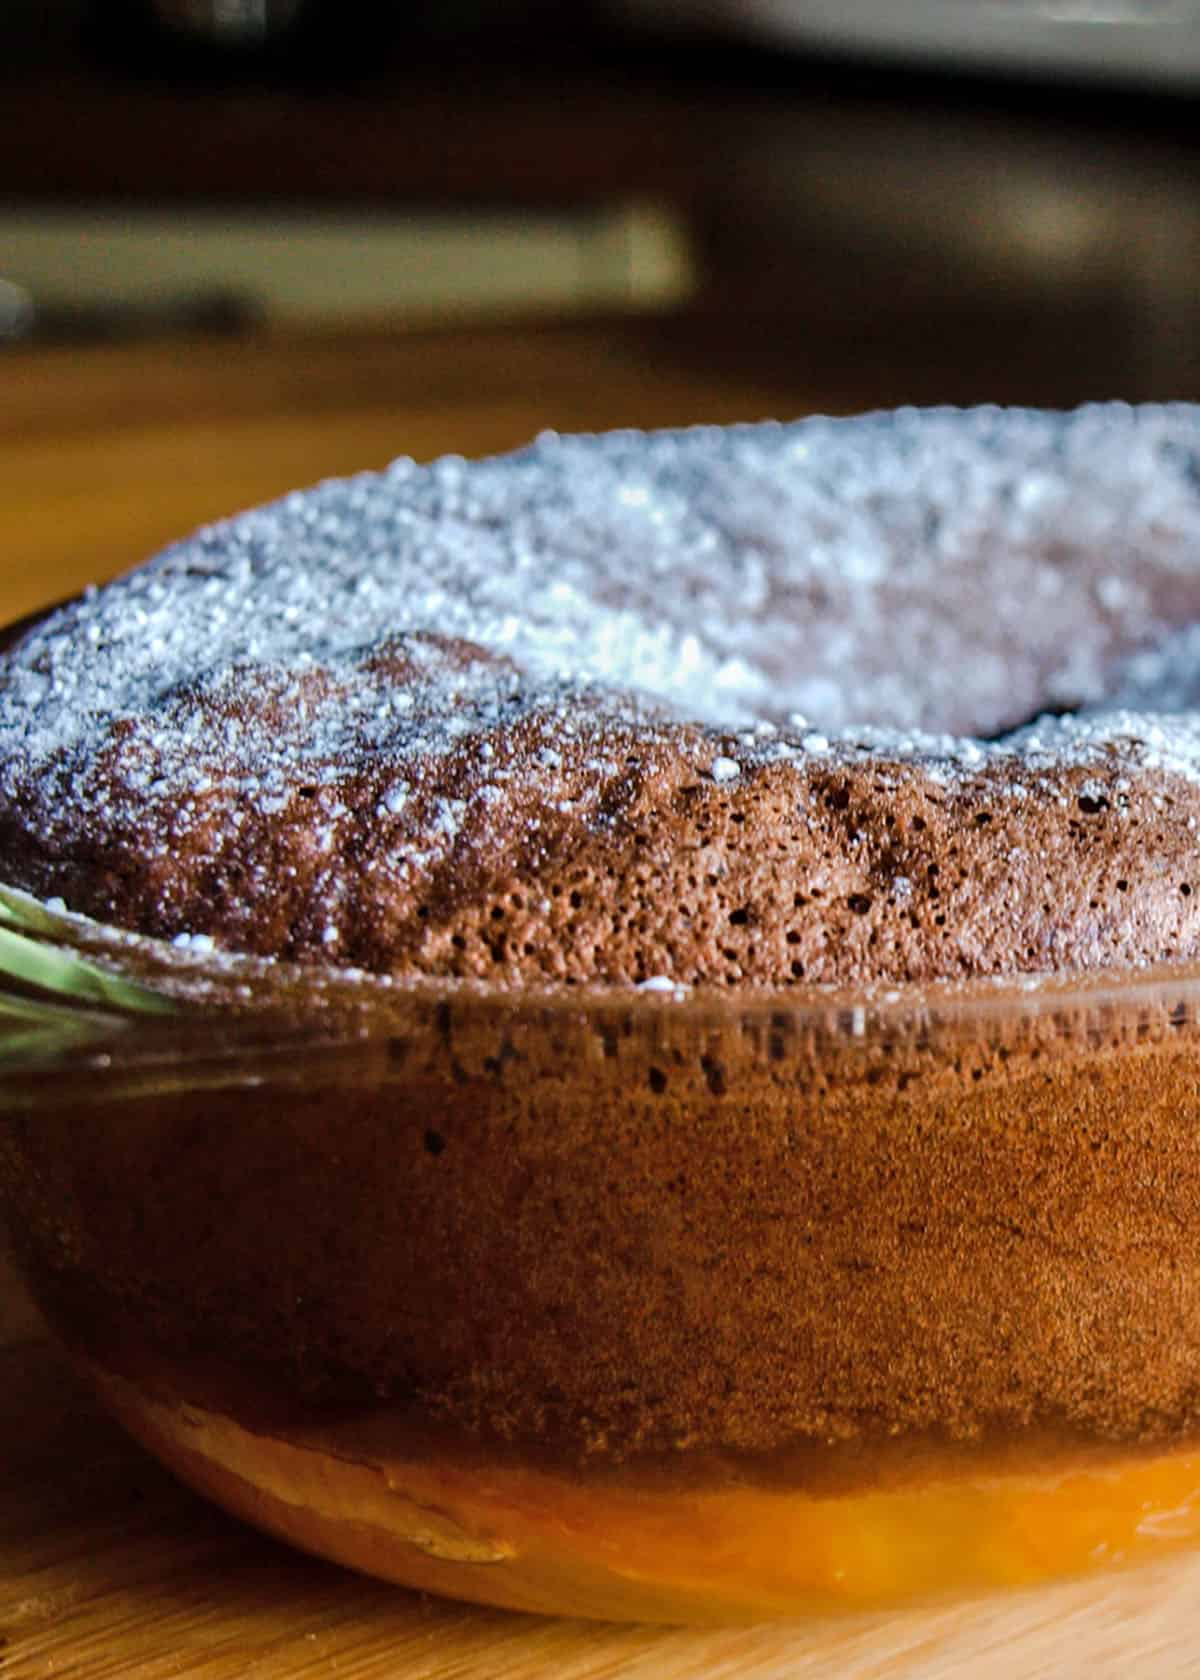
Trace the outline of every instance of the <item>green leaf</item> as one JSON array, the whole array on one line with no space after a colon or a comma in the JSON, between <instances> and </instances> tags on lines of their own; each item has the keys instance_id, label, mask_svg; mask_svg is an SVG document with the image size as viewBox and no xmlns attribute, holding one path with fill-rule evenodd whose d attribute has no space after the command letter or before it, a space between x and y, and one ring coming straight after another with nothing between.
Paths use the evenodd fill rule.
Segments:
<instances>
[{"instance_id":1,"label":"green leaf","mask_svg":"<svg viewBox=\"0 0 1200 1680\"><path fill-rule=\"evenodd\" d=\"M24 1066L30 1058L48 1054L53 1055L68 1049L100 1040L110 1041L115 1029L125 1025L125 1021L62 1004L0 993L0 1068L11 1062Z\"/></svg>"},{"instance_id":2,"label":"green leaf","mask_svg":"<svg viewBox=\"0 0 1200 1680\"><path fill-rule=\"evenodd\" d=\"M81 957L61 941L70 937L70 923L34 901L0 886L0 983L5 977L74 1001L141 1013L171 1013L175 1009L168 998L134 981L129 980ZM49 937L60 942L51 944L45 942Z\"/></svg>"}]
</instances>

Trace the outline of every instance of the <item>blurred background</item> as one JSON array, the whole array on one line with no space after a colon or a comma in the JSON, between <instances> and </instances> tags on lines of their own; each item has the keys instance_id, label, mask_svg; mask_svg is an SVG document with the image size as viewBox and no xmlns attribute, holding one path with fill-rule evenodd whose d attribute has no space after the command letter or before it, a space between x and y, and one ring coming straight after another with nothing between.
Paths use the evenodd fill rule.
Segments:
<instances>
[{"instance_id":1,"label":"blurred background","mask_svg":"<svg viewBox=\"0 0 1200 1680\"><path fill-rule=\"evenodd\" d=\"M1062 406L1097 397L1200 399L1200 0L575 0L113 0L9 0L0 11L0 445L0 613L10 618L122 568L199 522L325 475L451 451L469 454L513 447L540 430L738 420L917 403L1024 402Z\"/></svg>"}]
</instances>

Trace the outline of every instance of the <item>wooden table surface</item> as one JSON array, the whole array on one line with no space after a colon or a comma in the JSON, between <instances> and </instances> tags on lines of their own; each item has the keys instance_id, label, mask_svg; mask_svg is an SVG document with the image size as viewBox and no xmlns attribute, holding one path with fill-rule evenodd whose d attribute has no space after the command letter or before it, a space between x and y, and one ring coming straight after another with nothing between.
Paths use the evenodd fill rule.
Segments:
<instances>
[{"instance_id":1,"label":"wooden table surface","mask_svg":"<svg viewBox=\"0 0 1200 1680\"><path fill-rule=\"evenodd\" d=\"M290 1680L336 1674L344 1680L608 1680L617 1674L635 1680L909 1680L968 1674L975 1680L1077 1675L1103 1680L1200 1674L1200 1561L1179 1560L1131 1575L873 1622L708 1631L593 1626L510 1615L426 1600L294 1554L201 1504L124 1438L72 1378L10 1271L0 1263L0 1680L165 1680L169 1675ZM0 369L0 614L7 620L123 568L192 525L324 475L380 465L395 454L481 453L517 445L545 426L572 429L744 419L866 407L899 399L900 372L846 363L821 379L792 362L781 373L759 358L704 354L704 342L651 322L613 323L303 342L193 343L109 350L5 353Z\"/></svg>"}]
</instances>

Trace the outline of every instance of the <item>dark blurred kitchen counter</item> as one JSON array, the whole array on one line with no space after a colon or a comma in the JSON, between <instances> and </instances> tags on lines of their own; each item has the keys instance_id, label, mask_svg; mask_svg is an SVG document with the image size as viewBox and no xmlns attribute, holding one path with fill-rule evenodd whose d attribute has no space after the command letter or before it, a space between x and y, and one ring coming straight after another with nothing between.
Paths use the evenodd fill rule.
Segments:
<instances>
[{"instance_id":1,"label":"dark blurred kitchen counter","mask_svg":"<svg viewBox=\"0 0 1200 1680\"><path fill-rule=\"evenodd\" d=\"M0 278L5 212L76 207L240 215L283 209L313 215L451 214L468 226L489 214L598 214L628 205L653 205L688 231L697 284L660 361L661 333L633 353L655 372L682 357L698 389L709 379L770 396L776 406L994 400L1066 404L1096 396L1200 399L1200 97L939 75L763 52L648 41L597 27L592 5L566 15L541 0L526 0L512 13L527 29L493 27L479 41L399 37L389 56L325 78L196 75L81 56L65 38L24 62L0 57L0 91L10 143L0 150ZM553 354L589 359L587 331L576 341L555 338Z\"/></svg>"}]
</instances>

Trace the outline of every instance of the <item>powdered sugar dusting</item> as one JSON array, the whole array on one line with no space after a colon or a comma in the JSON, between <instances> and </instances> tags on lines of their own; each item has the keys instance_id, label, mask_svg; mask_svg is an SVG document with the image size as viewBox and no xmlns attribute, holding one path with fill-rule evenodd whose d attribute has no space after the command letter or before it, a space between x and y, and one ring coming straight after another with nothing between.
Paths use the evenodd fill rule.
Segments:
<instances>
[{"instance_id":1,"label":"powdered sugar dusting","mask_svg":"<svg viewBox=\"0 0 1200 1680\"><path fill-rule=\"evenodd\" d=\"M935 785L1010 774L1016 800L1031 777L1067 765L1115 777L1154 769L1200 781L1200 628L1172 629L1200 618L1200 420L1189 408L1107 406L1063 416L999 410L911 412L839 421L580 438L547 437L516 455L470 464L456 458L328 483L199 532L138 571L60 611L5 660L0 681L0 803L23 812L49 853L73 830L119 826L114 800L191 812L232 832L308 799L312 854L340 857L339 779L348 763L369 767L376 820L398 836L386 866L395 879L427 868L522 775L559 773L551 721L568 747L580 717L660 741L673 721L694 720L696 774L733 787L766 766L827 767L873 759L919 765ZM527 720L538 719L538 764L515 765L496 743ZM576 779L556 807L566 820L598 821L596 797ZM323 942L336 955L342 882L331 865ZM459 791L432 790L431 767L450 760L474 766ZM615 771L600 752L595 785Z\"/></svg>"}]
</instances>

